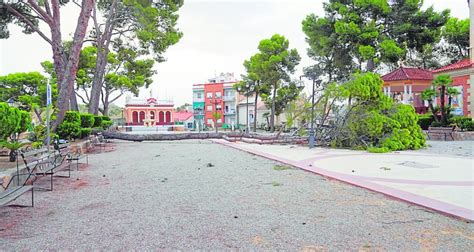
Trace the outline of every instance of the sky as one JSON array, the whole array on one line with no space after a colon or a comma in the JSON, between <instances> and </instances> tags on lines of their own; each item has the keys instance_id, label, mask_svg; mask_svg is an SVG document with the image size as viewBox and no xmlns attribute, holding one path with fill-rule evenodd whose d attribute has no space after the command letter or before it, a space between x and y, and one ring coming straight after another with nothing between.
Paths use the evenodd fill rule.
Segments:
<instances>
[{"instance_id":1,"label":"sky","mask_svg":"<svg viewBox=\"0 0 474 252\"><path fill-rule=\"evenodd\" d=\"M307 46L301 23L308 14L324 15L323 8L323 1L317 0L186 0L179 13L178 27L184 34L183 38L175 45L169 48L165 55L167 61L156 65L157 74L153 78L154 82L151 86L153 96L162 99L173 99L176 106L192 102L192 84L201 83L221 72L233 72L236 77L244 73L243 62L257 52L257 47L260 40L269 38L276 33L283 35L290 41L290 48L296 48L302 58L294 77L298 78L302 73L302 68L314 64L306 55ZM23 34L19 28L11 24L10 29L11 35L9 39L0 41L0 75L18 72L41 71L40 61L52 60L51 47L36 34L28 35ZM463 18L469 18L469 9L466 0L425 0L425 7L433 5L436 10L451 9L452 16ZM78 8L70 3L63 11L62 17L63 39L71 38L77 20ZM146 97L150 94L149 90L142 89L139 97ZM120 106L124 106L125 96L115 103Z\"/></svg>"}]
</instances>

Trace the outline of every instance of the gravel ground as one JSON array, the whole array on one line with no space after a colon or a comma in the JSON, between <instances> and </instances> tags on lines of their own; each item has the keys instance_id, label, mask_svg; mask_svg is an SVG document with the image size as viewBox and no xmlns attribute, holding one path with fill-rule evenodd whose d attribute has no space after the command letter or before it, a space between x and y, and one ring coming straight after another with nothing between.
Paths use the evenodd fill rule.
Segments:
<instances>
[{"instance_id":1,"label":"gravel ground","mask_svg":"<svg viewBox=\"0 0 474 252\"><path fill-rule=\"evenodd\" d=\"M467 156L474 157L474 141L427 141L427 148L417 151L420 152L424 152L438 154L450 155Z\"/></svg>"},{"instance_id":2,"label":"gravel ground","mask_svg":"<svg viewBox=\"0 0 474 252\"><path fill-rule=\"evenodd\" d=\"M206 141L182 141L178 142L115 142L115 151L91 155L89 159L90 166L82 166L80 172L74 172L71 179L57 178L54 192L36 192L36 207L6 207L0 209L0 250L41 250L45 249L64 250L128 250L132 249L145 250L203 249L286 250L381 250L404 251L422 250L471 251L474 247L474 229L473 224L446 216L375 193L295 169L275 169L275 162ZM28 204L28 196L15 202ZM44 178L40 183L48 184Z\"/></svg>"}]
</instances>

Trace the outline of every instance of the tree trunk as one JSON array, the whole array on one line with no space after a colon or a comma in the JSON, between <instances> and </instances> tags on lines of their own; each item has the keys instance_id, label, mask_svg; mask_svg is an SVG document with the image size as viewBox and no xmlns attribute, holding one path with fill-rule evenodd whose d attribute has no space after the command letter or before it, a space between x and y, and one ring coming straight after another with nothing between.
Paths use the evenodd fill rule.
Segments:
<instances>
[{"instance_id":1,"label":"tree trunk","mask_svg":"<svg viewBox=\"0 0 474 252\"><path fill-rule=\"evenodd\" d=\"M276 102L276 98L277 84L275 83L273 87L272 102L271 110L270 125L270 132L272 132L272 134L275 130L275 116Z\"/></svg>"},{"instance_id":2,"label":"tree trunk","mask_svg":"<svg viewBox=\"0 0 474 252\"><path fill-rule=\"evenodd\" d=\"M107 62L107 58L109 51L109 47L114 27L113 24L114 22L110 20L113 18L115 9L117 2L118 1L114 0L109 10L108 17L106 21L104 31L101 36L99 35L96 40L97 46L97 56L95 69L95 73L92 84L91 91L89 107L88 111L92 114L96 115L98 114L100 99L100 92L102 88L104 75L105 75L105 69ZM97 31L99 28L96 17L95 16L94 19L94 23ZM96 12L96 9L93 10Z\"/></svg>"},{"instance_id":3,"label":"tree trunk","mask_svg":"<svg viewBox=\"0 0 474 252\"><path fill-rule=\"evenodd\" d=\"M71 95L74 90L74 83L76 76L78 65L80 53L82 46L86 33L92 9L94 5L94 0L82 0L82 6L78 21L74 35L73 42L66 67L64 70L64 77L60 85L62 87L59 93L58 104L59 111L57 115L57 118L53 124L52 128L53 132L59 124L63 121L66 110L67 111Z\"/></svg>"},{"instance_id":4,"label":"tree trunk","mask_svg":"<svg viewBox=\"0 0 474 252\"><path fill-rule=\"evenodd\" d=\"M373 72L375 68L375 64L373 59L369 59L371 60L368 60L366 68L367 72Z\"/></svg>"},{"instance_id":5,"label":"tree trunk","mask_svg":"<svg viewBox=\"0 0 474 252\"><path fill-rule=\"evenodd\" d=\"M445 92L446 88L445 86L441 86L440 89L440 103L441 119L441 123L444 127L447 123L446 113L445 100Z\"/></svg>"},{"instance_id":6,"label":"tree trunk","mask_svg":"<svg viewBox=\"0 0 474 252\"><path fill-rule=\"evenodd\" d=\"M253 128L253 132L256 132L257 126L257 115L258 99L259 92L256 89L255 93L254 110L254 117Z\"/></svg>"},{"instance_id":7,"label":"tree trunk","mask_svg":"<svg viewBox=\"0 0 474 252\"><path fill-rule=\"evenodd\" d=\"M439 123L439 120L435 112L434 105L433 107L433 102L432 100L428 100L429 107L433 115L435 121Z\"/></svg>"},{"instance_id":8,"label":"tree trunk","mask_svg":"<svg viewBox=\"0 0 474 252\"><path fill-rule=\"evenodd\" d=\"M79 111L79 108L76 95L74 91L71 93L70 102L70 110L77 111Z\"/></svg>"}]
</instances>

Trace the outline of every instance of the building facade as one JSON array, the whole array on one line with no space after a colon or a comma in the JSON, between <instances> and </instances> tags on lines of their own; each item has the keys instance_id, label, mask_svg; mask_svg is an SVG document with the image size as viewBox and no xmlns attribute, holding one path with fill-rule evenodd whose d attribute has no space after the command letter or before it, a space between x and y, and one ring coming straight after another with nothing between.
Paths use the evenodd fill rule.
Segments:
<instances>
[{"instance_id":1,"label":"building facade","mask_svg":"<svg viewBox=\"0 0 474 252\"><path fill-rule=\"evenodd\" d=\"M214 128L217 123L217 127L231 127L237 125L236 113L237 97L236 92L233 87L237 81L231 73L222 74L214 78L209 79L207 83L193 85L193 105L194 117L196 128L202 129L205 126ZM219 115L216 119L215 115Z\"/></svg>"},{"instance_id":2,"label":"building facade","mask_svg":"<svg viewBox=\"0 0 474 252\"><path fill-rule=\"evenodd\" d=\"M433 74L431 71L422 69L402 67L381 77L384 82L383 88L384 94L385 94L391 97L396 101L406 104L412 105L418 113L424 113L427 111L427 107L425 103L422 99L421 94L424 90L431 87L433 79Z\"/></svg>"},{"instance_id":3,"label":"building facade","mask_svg":"<svg viewBox=\"0 0 474 252\"><path fill-rule=\"evenodd\" d=\"M147 126L168 125L172 125L174 122L173 115L174 109L174 105L172 101L158 100L150 97L146 99L136 98L127 98L125 106L123 112L125 119L126 125L142 125Z\"/></svg>"}]
</instances>

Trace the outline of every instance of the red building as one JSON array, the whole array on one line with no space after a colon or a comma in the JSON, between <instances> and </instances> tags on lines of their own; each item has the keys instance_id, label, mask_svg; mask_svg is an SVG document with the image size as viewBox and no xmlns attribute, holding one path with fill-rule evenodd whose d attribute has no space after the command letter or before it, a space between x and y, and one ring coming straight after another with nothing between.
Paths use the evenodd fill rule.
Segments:
<instances>
[{"instance_id":1,"label":"red building","mask_svg":"<svg viewBox=\"0 0 474 252\"><path fill-rule=\"evenodd\" d=\"M124 110L124 114L126 122L126 125L144 125L148 126L163 125L173 125L173 118L174 106L173 102L169 101L160 101L154 98L143 99L135 98L127 100Z\"/></svg>"},{"instance_id":2,"label":"red building","mask_svg":"<svg viewBox=\"0 0 474 252\"><path fill-rule=\"evenodd\" d=\"M470 59L466 59L446 66L433 71L434 77L438 76L442 74L446 74L450 76L453 80L452 86L458 89L460 94L458 97L454 97L452 105L453 109L453 114L459 115L472 116L471 93L472 88L471 85L471 78L474 74L473 64Z\"/></svg>"}]
</instances>

